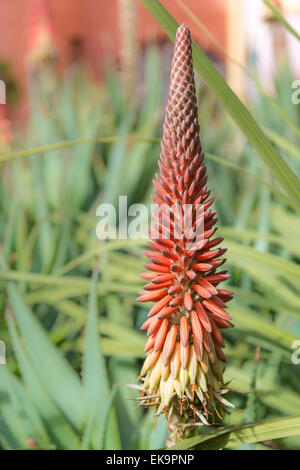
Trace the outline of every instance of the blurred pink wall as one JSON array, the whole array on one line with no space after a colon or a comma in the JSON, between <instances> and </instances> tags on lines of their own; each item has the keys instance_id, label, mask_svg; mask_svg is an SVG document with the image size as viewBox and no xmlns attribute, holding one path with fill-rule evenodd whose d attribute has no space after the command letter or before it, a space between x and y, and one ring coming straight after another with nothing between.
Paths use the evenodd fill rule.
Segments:
<instances>
[{"instance_id":1,"label":"blurred pink wall","mask_svg":"<svg viewBox=\"0 0 300 470\"><path fill-rule=\"evenodd\" d=\"M69 63L72 52L72 41L80 39L83 45L83 59L96 76L101 76L104 66L104 59L110 57L118 57L119 42L118 0L51 0L57 32L57 41L60 51L60 63L63 69ZM14 77L20 87L24 97L22 109L25 109L26 97L26 83L27 17L28 0L0 0L0 60L10 60ZM185 0L185 2L224 46L225 40L225 13L223 0ZM137 0L138 8L138 30L140 41L144 43L165 38L164 33L141 3ZM204 50L220 55L218 50L197 27L188 19L175 0L162 0L163 4L180 23L187 22L190 26L194 37Z\"/></svg>"}]
</instances>

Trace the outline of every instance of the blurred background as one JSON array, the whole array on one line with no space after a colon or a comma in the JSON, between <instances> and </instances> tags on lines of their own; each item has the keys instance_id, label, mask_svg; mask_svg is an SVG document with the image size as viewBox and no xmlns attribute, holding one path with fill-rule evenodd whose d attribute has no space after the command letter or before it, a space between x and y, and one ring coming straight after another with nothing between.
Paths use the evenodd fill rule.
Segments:
<instances>
[{"instance_id":1,"label":"blurred background","mask_svg":"<svg viewBox=\"0 0 300 470\"><path fill-rule=\"evenodd\" d=\"M102 201L118 205L118 195L127 195L129 204L140 202L150 205L151 182L157 166L164 111L167 99L173 43L139 0L19 0L15 2L2 0L0 4L0 78L6 86L6 103L0 103L0 338L6 345L6 365L0 365L0 444L4 449L41 448L151 449L165 446L167 423L161 418L153 429L152 413L135 409L137 391L126 388L125 383L135 383L144 354L145 336L139 329L147 314L147 305L141 307L135 300L143 284L137 273L143 271L145 240L115 240L101 243L96 238L96 208ZM226 284L236 294L230 308L236 328L225 332L227 362L225 376L238 391L232 399L239 408L226 417L225 424L240 424L273 417L283 417L300 412L300 366L292 360L295 341L300 340L299 244L300 222L298 213L269 170L201 78L196 74L201 134L208 170L208 184L214 196L219 219L219 235L224 236L231 279ZM291 101L300 75L299 53L300 3L295 0L273 0L278 16L264 0L210 0L161 0L164 6L179 23L188 23L194 39L255 118L296 175L300 178L300 107ZM235 446L242 449L300 449L299 436ZM294 29L292 34L282 18Z\"/></svg>"}]
</instances>

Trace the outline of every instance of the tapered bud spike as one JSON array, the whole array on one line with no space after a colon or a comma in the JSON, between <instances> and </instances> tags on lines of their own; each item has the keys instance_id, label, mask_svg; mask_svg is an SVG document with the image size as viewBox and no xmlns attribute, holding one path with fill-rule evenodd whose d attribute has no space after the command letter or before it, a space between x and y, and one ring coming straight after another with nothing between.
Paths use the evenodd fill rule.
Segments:
<instances>
[{"instance_id":1,"label":"tapered bud spike","mask_svg":"<svg viewBox=\"0 0 300 470\"><path fill-rule=\"evenodd\" d=\"M145 266L150 272L140 275L148 283L138 300L142 302L154 301L142 329L148 329L147 356L141 374L144 380L140 404L148 406L152 402L156 415L168 412L169 428L171 432L172 423L195 423L200 421L205 425L220 419L224 403L223 396L228 390L224 383L220 361L226 360L222 350L224 342L219 329L231 327L231 317L226 311L226 304L232 297L232 293L217 286L228 278L226 271L217 271L225 261L222 257L226 250L217 246L224 240L220 237L214 237L216 220L215 213L211 208L213 201L206 186L207 179L204 156L199 137L198 113L192 61L191 33L186 25L181 25L177 31L171 74L169 97L166 113L159 166L160 173L155 176L153 202L158 205L159 211L154 214L155 223L150 232L149 250L144 253L150 261ZM152 395L157 395L156 402L150 401Z\"/></svg>"}]
</instances>

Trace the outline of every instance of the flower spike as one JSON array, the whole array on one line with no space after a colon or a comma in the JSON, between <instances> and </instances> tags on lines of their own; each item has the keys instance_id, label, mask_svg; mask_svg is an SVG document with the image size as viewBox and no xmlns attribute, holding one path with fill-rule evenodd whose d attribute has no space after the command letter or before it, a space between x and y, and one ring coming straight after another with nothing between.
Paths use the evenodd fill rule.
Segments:
<instances>
[{"instance_id":1,"label":"flower spike","mask_svg":"<svg viewBox=\"0 0 300 470\"><path fill-rule=\"evenodd\" d=\"M232 292L219 288L219 283L229 278L225 271L217 271L226 260L220 257L226 252L217 246L224 240L220 237L215 237L216 214L211 208L213 201L206 186L207 176L200 140L190 32L184 23L177 30L170 84L169 97L166 113L159 165L160 173L154 181L155 222L150 235L149 250L145 252L151 263L144 265L150 272L140 276L148 282L138 300L155 302L142 329L147 329L149 338L145 349L147 356L141 372L143 383L141 405L147 405L150 396L156 396L151 400L156 415L168 413L170 431L174 436L174 422L178 433L178 425L186 423L210 424L219 419L222 414L225 402L223 395L228 389L224 383L220 361L225 361L223 350L224 342L219 329L232 327L230 315L226 311L226 304L232 297Z\"/></svg>"},{"instance_id":2,"label":"flower spike","mask_svg":"<svg viewBox=\"0 0 300 470\"><path fill-rule=\"evenodd\" d=\"M28 61L33 66L39 66L47 61L51 61L57 58L56 32L54 24L51 1L47 0L29 0L28 17Z\"/></svg>"}]
</instances>

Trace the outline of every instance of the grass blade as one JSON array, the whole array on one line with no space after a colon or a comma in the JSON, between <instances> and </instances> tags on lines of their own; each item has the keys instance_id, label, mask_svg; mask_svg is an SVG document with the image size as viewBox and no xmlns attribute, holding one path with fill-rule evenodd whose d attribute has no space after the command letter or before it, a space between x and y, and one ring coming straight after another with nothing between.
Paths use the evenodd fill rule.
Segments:
<instances>
[{"instance_id":1,"label":"grass blade","mask_svg":"<svg viewBox=\"0 0 300 470\"><path fill-rule=\"evenodd\" d=\"M286 20L280 12L275 6L275 5L268 0L263 0L265 4L272 12L279 22L281 22L284 27L297 39L300 41L300 36L297 32Z\"/></svg>"},{"instance_id":2,"label":"grass blade","mask_svg":"<svg viewBox=\"0 0 300 470\"><path fill-rule=\"evenodd\" d=\"M227 84L222 77L209 60L197 45L193 42L193 47L194 67L225 108L248 139L249 142L257 152L271 171L273 175L282 186L292 202L299 208L300 206L300 183L296 176L273 146L251 114ZM141 0L141 1L162 27L171 39L174 41L178 24L175 20L161 4L158 0Z\"/></svg>"},{"instance_id":3,"label":"grass blade","mask_svg":"<svg viewBox=\"0 0 300 470\"><path fill-rule=\"evenodd\" d=\"M105 414L106 409L109 402L111 393L104 359L99 346L99 340L97 310L97 284L98 272L94 271L92 281L92 286L89 300L88 315L85 338L85 348L83 360L84 407L88 425L87 423L86 435L90 434L90 443L94 448L98 448L99 435L101 424L101 419ZM115 413L112 411L107 419L105 438L106 449L109 445L116 449L120 447L120 443ZM88 446L89 439L85 439L85 445Z\"/></svg>"}]
</instances>

